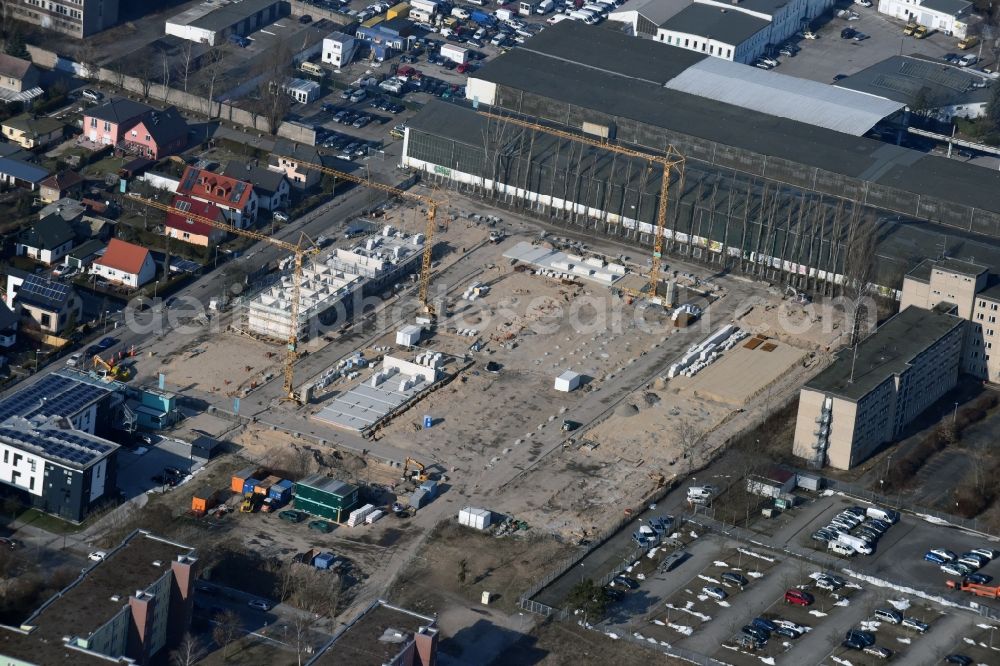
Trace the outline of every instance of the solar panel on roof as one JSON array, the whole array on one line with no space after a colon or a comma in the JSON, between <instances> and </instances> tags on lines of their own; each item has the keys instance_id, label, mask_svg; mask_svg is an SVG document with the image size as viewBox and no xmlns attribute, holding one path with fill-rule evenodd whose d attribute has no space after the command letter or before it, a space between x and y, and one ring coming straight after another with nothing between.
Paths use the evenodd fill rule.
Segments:
<instances>
[{"instance_id":1,"label":"solar panel on roof","mask_svg":"<svg viewBox=\"0 0 1000 666\"><path fill-rule=\"evenodd\" d=\"M188 190L192 188L197 180L199 173L199 171L195 169L190 169L188 173L187 177L182 185L182 190Z\"/></svg>"},{"instance_id":2,"label":"solar panel on roof","mask_svg":"<svg viewBox=\"0 0 1000 666\"><path fill-rule=\"evenodd\" d=\"M21 286L18 291L19 294L29 294L38 296L50 300L58 301L63 299L68 292L68 286L60 283L47 280L36 275L28 275Z\"/></svg>"}]
</instances>

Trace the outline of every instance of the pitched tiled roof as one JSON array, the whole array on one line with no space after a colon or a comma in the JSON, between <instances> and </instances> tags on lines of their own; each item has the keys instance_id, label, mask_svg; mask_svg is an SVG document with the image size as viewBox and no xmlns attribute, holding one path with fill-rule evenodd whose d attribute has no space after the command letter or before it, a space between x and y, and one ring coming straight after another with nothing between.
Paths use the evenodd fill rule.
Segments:
<instances>
[{"instance_id":1,"label":"pitched tiled roof","mask_svg":"<svg viewBox=\"0 0 1000 666\"><path fill-rule=\"evenodd\" d=\"M223 221L222 213L214 204L197 200L190 197L178 195L174 197L173 207L183 210L191 215L213 219L219 221ZM213 232L213 227L202 222L196 221L178 213L169 212L164 223L168 227L203 236L210 236Z\"/></svg>"},{"instance_id":2,"label":"pitched tiled roof","mask_svg":"<svg viewBox=\"0 0 1000 666\"><path fill-rule=\"evenodd\" d=\"M233 160L228 163L223 171L224 175L245 180L251 183L260 192L271 194L276 193L285 177L283 172L274 171L244 162Z\"/></svg>"},{"instance_id":3,"label":"pitched tiled roof","mask_svg":"<svg viewBox=\"0 0 1000 666\"><path fill-rule=\"evenodd\" d=\"M171 106L162 111L150 110L139 123L154 140L159 147L187 135L188 127L186 121L175 107Z\"/></svg>"},{"instance_id":4,"label":"pitched tiled roof","mask_svg":"<svg viewBox=\"0 0 1000 666\"><path fill-rule=\"evenodd\" d=\"M30 61L5 54L0 54L0 75L6 76L20 80L26 75L30 68L32 63Z\"/></svg>"},{"instance_id":5,"label":"pitched tiled roof","mask_svg":"<svg viewBox=\"0 0 1000 666\"><path fill-rule=\"evenodd\" d=\"M74 187L84 181L83 177L77 173L72 171L65 171L50 176L41 182L40 186L54 189L63 190Z\"/></svg>"},{"instance_id":6,"label":"pitched tiled roof","mask_svg":"<svg viewBox=\"0 0 1000 666\"><path fill-rule=\"evenodd\" d=\"M89 109L84 113L85 117L93 117L118 124L134 120L153 109L147 105L124 98L117 98L109 101L99 106Z\"/></svg>"},{"instance_id":7,"label":"pitched tiled roof","mask_svg":"<svg viewBox=\"0 0 1000 666\"><path fill-rule=\"evenodd\" d=\"M44 250L51 250L73 239L75 235L71 225L59 214L53 213L39 220L23 231L19 237L19 242L28 246Z\"/></svg>"},{"instance_id":8,"label":"pitched tiled roof","mask_svg":"<svg viewBox=\"0 0 1000 666\"><path fill-rule=\"evenodd\" d=\"M23 114L10 118L2 123L4 127L10 127L23 132L33 137L49 134L64 127L64 123L54 118L42 117L35 118L28 114Z\"/></svg>"},{"instance_id":9,"label":"pitched tiled roof","mask_svg":"<svg viewBox=\"0 0 1000 666\"><path fill-rule=\"evenodd\" d=\"M238 179L188 166L182 176L177 193L192 196L198 199L205 200L220 206L232 209L243 209L250 199L253 193L253 187L251 183Z\"/></svg>"},{"instance_id":10,"label":"pitched tiled roof","mask_svg":"<svg viewBox=\"0 0 1000 666\"><path fill-rule=\"evenodd\" d=\"M148 249L117 239L112 239L109 243L104 255L94 263L131 274L138 274L146 258L150 254Z\"/></svg>"}]
</instances>

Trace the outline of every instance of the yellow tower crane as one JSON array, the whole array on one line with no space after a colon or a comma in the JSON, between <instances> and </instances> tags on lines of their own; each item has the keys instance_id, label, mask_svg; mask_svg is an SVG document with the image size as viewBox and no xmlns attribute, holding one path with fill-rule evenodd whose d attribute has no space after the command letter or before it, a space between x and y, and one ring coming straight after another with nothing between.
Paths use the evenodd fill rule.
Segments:
<instances>
[{"instance_id":1,"label":"yellow tower crane","mask_svg":"<svg viewBox=\"0 0 1000 666\"><path fill-rule=\"evenodd\" d=\"M193 221L201 222L212 227L255 240L266 242L292 254L294 259L293 282L293 291L291 300L290 327L284 363L284 380L283 391L285 399L299 402L294 390L294 364L298 357L298 322L300 307L300 295L304 257L318 253L320 249L315 247L305 234L300 234L298 243L294 244L274 238L262 233L244 229L206 217L195 215L161 202L130 193L131 200L168 213L175 213Z\"/></svg>"},{"instance_id":2,"label":"yellow tower crane","mask_svg":"<svg viewBox=\"0 0 1000 666\"><path fill-rule=\"evenodd\" d=\"M426 206L426 223L424 244L419 282L418 298L426 313L431 316L435 315L434 309L428 298L433 246L432 240L436 229L436 219L439 202L430 197L405 190L389 185L373 181L366 177L333 169L324 165L300 161L297 157L274 154L279 159L302 168L310 169L349 182L421 203Z\"/></svg>"},{"instance_id":3,"label":"yellow tower crane","mask_svg":"<svg viewBox=\"0 0 1000 666\"><path fill-rule=\"evenodd\" d=\"M480 110L479 114L488 118L576 142L646 161L650 170L655 163L662 166L661 190L654 235L653 252L649 276L648 293L644 294L627 289L622 290L634 297L646 296L652 300L657 298L657 289L661 267L669 194L671 172L676 171L682 178L685 159L673 146L668 146L665 154L659 155L631 149L607 141L553 128L507 115Z\"/></svg>"}]
</instances>

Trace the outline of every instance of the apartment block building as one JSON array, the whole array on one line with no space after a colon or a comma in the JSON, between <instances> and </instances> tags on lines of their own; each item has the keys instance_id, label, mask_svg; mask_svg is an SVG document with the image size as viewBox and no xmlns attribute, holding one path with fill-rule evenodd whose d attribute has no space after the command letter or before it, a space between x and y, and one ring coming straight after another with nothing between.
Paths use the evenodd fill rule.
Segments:
<instances>
[{"instance_id":1,"label":"apartment block building","mask_svg":"<svg viewBox=\"0 0 1000 666\"><path fill-rule=\"evenodd\" d=\"M951 259L938 260L924 260L904 277L901 299L901 307L913 306L930 309L945 305L952 307L958 316L971 322L967 328L962 355L962 371L984 380L995 383L1000 382L1000 346L994 352L994 345L1000 345L1000 276L990 273L987 267L968 262Z\"/></svg>"},{"instance_id":2,"label":"apartment block building","mask_svg":"<svg viewBox=\"0 0 1000 666\"><path fill-rule=\"evenodd\" d=\"M416 666L436 666L439 634L435 618L392 605L383 600L377 600L353 620L337 632L327 644L321 647L315 656L307 662L305 666L381 666L385 665Z\"/></svg>"},{"instance_id":3,"label":"apartment block building","mask_svg":"<svg viewBox=\"0 0 1000 666\"><path fill-rule=\"evenodd\" d=\"M18 627L0 626L0 663L49 665L56 664L138 664L167 663L166 654L180 642L191 621L194 588L198 573L198 559L191 547L169 541L144 530L136 530L100 561L84 570L77 579L46 602Z\"/></svg>"},{"instance_id":4,"label":"apartment block building","mask_svg":"<svg viewBox=\"0 0 1000 666\"><path fill-rule=\"evenodd\" d=\"M14 18L78 38L83 38L112 27L119 22L119 0L13 0L9 3Z\"/></svg>"},{"instance_id":5,"label":"apartment block building","mask_svg":"<svg viewBox=\"0 0 1000 666\"><path fill-rule=\"evenodd\" d=\"M792 452L815 467L829 466L848 470L864 461L884 444L898 437L906 425L957 383L967 325L963 318L956 316L950 302L930 310L910 306L905 308L855 347L841 351L836 361L810 381L801 390Z\"/></svg>"}]
</instances>

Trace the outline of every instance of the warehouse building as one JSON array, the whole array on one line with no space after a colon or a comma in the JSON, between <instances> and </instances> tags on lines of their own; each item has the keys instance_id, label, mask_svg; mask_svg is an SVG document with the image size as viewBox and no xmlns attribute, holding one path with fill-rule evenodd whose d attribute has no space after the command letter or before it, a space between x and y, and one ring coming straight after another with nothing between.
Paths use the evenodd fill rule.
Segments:
<instances>
[{"instance_id":1,"label":"warehouse building","mask_svg":"<svg viewBox=\"0 0 1000 666\"><path fill-rule=\"evenodd\" d=\"M965 68L920 56L899 55L888 58L872 65L835 83L834 87L844 88L898 102L909 108L912 112L925 114L940 121L949 122L956 117L973 119L984 116L994 85L1000 85L984 73L971 68Z\"/></svg>"},{"instance_id":2,"label":"warehouse building","mask_svg":"<svg viewBox=\"0 0 1000 666\"><path fill-rule=\"evenodd\" d=\"M63 0L59 2L35 0L10 0L5 8L10 17L80 39L112 27L119 21L119 0Z\"/></svg>"},{"instance_id":3,"label":"warehouse building","mask_svg":"<svg viewBox=\"0 0 1000 666\"><path fill-rule=\"evenodd\" d=\"M849 218L866 217L879 223L879 283L896 289L914 255L932 256L941 236L973 233L985 241L973 249L981 259L1000 263L1000 248L992 241L1000 236L1000 173L860 136L898 130L899 103L884 107L885 100L861 94L857 108L814 98L806 86L789 90L783 83L763 85L747 75L745 84L722 72L714 91L703 91L687 72L709 56L631 38L622 33L564 21L541 32L527 44L483 66L467 82L468 105L431 103L407 124L402 162L432 181L442 181L501 205L641 244L651 244L659 201L660 169L638 160L482 116L484 109L511 114L655 153L670 145L685 157L684 180L672 178L664 251L714 266L790 283L799 288L826 292L841 281ZM785 112L768 106L770 94L787 101ZM935 242L926 232L928 220L939 235ZM883 107L893 112L876 123Z\"/></svg>"},{"instance_id":4,"label":"warehouse building","mask_svg":"<svg viewBox=\"0 0 1000 666\"><path fill-rule=\"evenodd\" d=\"M843 350L834 363L806 384L800 391L793 449L795 455L806 459L814 467L830 466L839 469L851 469L867 459L884 444L898 437L905 427L935 401L956 385L960 366L966 321L940 309L926 310L916 307L907 307L855 347Z\"/></svg>"},{"instance_id":5,"label":"warehouse building","mask_svg":"<svg viewBox=\"0 0 1000 666\"><path fill-rule=\"evenodd\" d=\"M144 665L167 662L165 656L180 643L190 626L193 609L195 583L199 574L198 560L192 548L156 536L145 530L136 530L101 560L83 571L79 577L44 603L18 627L3 626L0 630L0 661L6 664L50 666L54 665L127 664Z\"/></svg>"},{"instance_id":6,"label":"warehouse building","mask_svg":"<svg viewBox=\"0 0 1000 666\"><path fill-rule=\"evenodd\" d=\"M304 479L295 484L294 494L294 508L316 516L339 522L346 519L352 510L358 506L358 487L322 474L315 474Z\"/></svg>"},{"instance_id":7,"label":"warehouse building","mask_svg":"<svg viewBox=\"0 0 1000 666\"><path fill-rule=\"evenodd\" d=\"M166 21L165 28L166 35L173 35L189 41L216 46L223 44L230 37L244 37L290 14L289 4L284 0L240 0L222 4L205 2L188 9Z\"/></svg>"},{"instance_id":8,"label":"warehouse building","mask_svg":"<svg viewBox=\"0 0 1000 666\"><path fill-rule=\"evenodd\" d=\"M878 12L901 20L914 22L933 30L961 39L966 36L974 5L966 0L878 0Z\"/></svg>"},{"instance_id":9,"label":"warehouse building","mask_svg":"<svg viewBox=\"0 0 1000 666\"><path fill-rule=\"evenodd\" d=\"M411 666L435 666L437 657L439 632L434 617L419 614L390 604L383 600L376 600L356 618L340 629L326 645L308 662L305 666L340 666L344 664L355 666L380 666L384 664L405 664Z\"/></svg>"}]
</instances>

